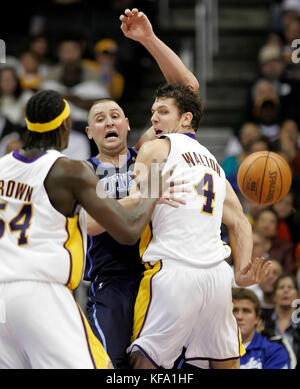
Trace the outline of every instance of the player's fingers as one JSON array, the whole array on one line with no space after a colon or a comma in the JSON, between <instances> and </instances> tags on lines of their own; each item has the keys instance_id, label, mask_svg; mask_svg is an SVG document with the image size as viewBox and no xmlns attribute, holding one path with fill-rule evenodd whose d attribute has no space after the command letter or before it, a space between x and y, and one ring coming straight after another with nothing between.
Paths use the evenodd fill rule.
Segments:
<instances>
[{"instance_id":1,"label":"player's fingers","mask_svg":"<svg viewBox=\"0 0 300 389\"><path fill-rule=\"evenodd\" d=\"M127 8L127 10L126 8L124 12L125 14L128 18L132 18L134 16L130 9Z\"/></svg>"},{"instance_id":2,"label":"player's fingers","mask_svg":"<svg viewBox=\"0 0 300 389\"><path fill-rule=\"evenodd\" d=\"M136 8L134 8L131 10L133 15L137 15L139 12L140 11Z\"/></svg>"},{"instance_id":3,"label":"player's fingers","mask_svg":"<svg viewBox=\"0 0 300 389\"><path fill-rule=\"evenodd\" d=\"M262 269L263 275L263 277L266 277L268 274L272 266L272 262L270 261L266 261L268 262L265 262Z\"/></svg>"},{"instance_id":4,"label":"player's fingers","mask_svg":"<svg viewBox=\"0 0 300 389\"><path fill-rule=\"evenodd\" d=\"M253 266L253 278L256 282L260 282L262 278L263 273L262 271L264 263L264 258L262 257L259 257L255 258Z\"/></svg>"}]
</instances>

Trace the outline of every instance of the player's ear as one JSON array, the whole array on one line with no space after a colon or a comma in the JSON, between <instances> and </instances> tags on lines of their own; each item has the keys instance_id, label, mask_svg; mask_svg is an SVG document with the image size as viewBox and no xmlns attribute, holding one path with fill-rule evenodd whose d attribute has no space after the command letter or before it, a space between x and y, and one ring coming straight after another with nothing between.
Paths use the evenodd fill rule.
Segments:
<instances>
[{"instance_id":1,"label":"player's ear","mask_svg":"<svg viewBox=\"0 0 300 389\"><path fill-rule=\"evenodd\" d=\"M126 120L128 128L128 132L129 132L131 128L130 127L129 120L127 117Z\"/></svg>"},{"instance_id":2,"label":"player's ear","mask_svg":"<svg viewBox=\"0 0 300 389\"><path fill-rule=\"evenodd\" d=\"M88 137L88 139L90 139L91 141L92 137L91 131L89 126L86 126L85 130Z\"/></svg>"},{"instance_id":3,"label":"player's ear","mask_svg":"<svg viewBox=\"0 0 300 389\"><path fill-rule=\"evenodd\" d=\"M193 114L190 112L185 112L183 115L183 125L186 126L190 126L193 118Z\"/></svg>"}]
</instances>

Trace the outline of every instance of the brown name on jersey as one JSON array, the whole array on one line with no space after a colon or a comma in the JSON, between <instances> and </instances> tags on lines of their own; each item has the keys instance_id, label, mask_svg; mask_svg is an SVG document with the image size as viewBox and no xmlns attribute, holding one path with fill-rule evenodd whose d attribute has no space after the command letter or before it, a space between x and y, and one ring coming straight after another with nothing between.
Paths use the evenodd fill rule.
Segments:
<instances>
[{"instance_id":1,"label":"brown name on jersey","mask_svg":"<svg viewBox=\"0 0 300 389\"><path fill-rule=\"evenodd\" d=\"M18 200L22 200L30 203L33 191L33 187L32 187L27 184L19 182L17 182L13 180L6 181L4 180L0 180L0 196L12 198L12 197Z\"/></svg>"},{"instance_id":2,"label":"brown name on jersey","mask_svg":"<svg viewBox=\"0 0 300 389\"><path fill-rule=\"evenodd\" d=\"M185 161L188 165L190 167L197 166L195 165L200 165L211 168L212 169L220 176L221 169L217 162L210 158L206 156L199 153L193 152L187 152L183 154L182 155L182 156Z\"/></svg>"}]
</instances>

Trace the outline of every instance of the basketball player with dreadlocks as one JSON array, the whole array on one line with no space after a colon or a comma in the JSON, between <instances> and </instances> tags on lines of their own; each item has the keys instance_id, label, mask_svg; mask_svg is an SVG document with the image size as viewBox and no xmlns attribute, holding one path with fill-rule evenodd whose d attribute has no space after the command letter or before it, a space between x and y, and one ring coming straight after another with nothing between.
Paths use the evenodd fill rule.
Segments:
<instances>
[{"instance_id":1,"label":"basketball player with dreadlocks","mask_svg":"<svg viewBox=\"0 0 300 389\"><path fill-rule=\"evenodd\" d=\"M134 208L126 210L114 199L97 196L99 188L97 175L83 162L70 160L60 152L67 146L71 127L70 110L67 102L59 93L45 90L33 95L26 106L26 119L28 134L24 148L13 152L0 159L0 368L35 368L39 369L60 368L74 368L87 369L112 367L110 360L99 341L93 333L82 311L73 298L71 291L77 287L81 279L84 266L86 243L85 219L83 208L117 240L122 243L134 244L149 221L156 199L137 197L133 199Z\"/></svg>"}]
</instances>

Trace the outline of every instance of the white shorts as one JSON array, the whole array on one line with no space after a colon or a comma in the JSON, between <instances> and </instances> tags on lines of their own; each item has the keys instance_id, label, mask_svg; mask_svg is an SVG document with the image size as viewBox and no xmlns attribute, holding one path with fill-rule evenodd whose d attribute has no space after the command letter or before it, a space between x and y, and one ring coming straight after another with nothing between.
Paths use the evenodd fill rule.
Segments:
<instances>
[{"instance_id":1,"label":"white shorts","mask_svg":"<svg viewBox=\"0 0 300 389\"><path fill-rule=\"evenodd\" d=\"M186 346L185 361L199 367L208 367L209 359L218 361L236 359L245 353L241 343L237 323L232 311L232 295L231 290L233 279L233 271L225 261L214 267L203 269L187 267L179 263L159 261L150 269L145 272L141 282L135 306L134 320L133 343L128 347L128 352L140 350L156 365L168 369L172 368L175 360L180 356L182 349Z\"/></svg>"},{"instance_id":2,"label":"white shorts","mask_svg":"<svg viewBox=\"0 0 300 389\"><path fill-rule=\"evenodd\" d=\"M1 346L0 359L0 369L28 369L32 368L39 369L89 369L100 368L105 369L111 366L109 358L98 339L94 335L83 313L75 301L71 292L66 286L59 284L34 281L16 281L18 282L0 283L0 342Z\"/></svg>"}]
</instances>

